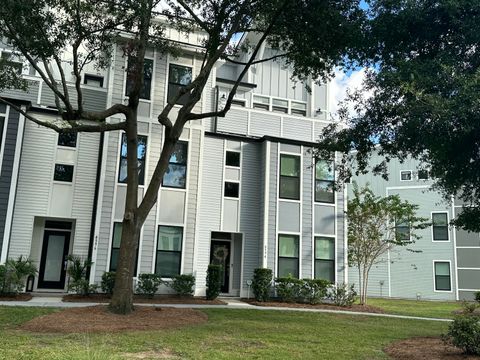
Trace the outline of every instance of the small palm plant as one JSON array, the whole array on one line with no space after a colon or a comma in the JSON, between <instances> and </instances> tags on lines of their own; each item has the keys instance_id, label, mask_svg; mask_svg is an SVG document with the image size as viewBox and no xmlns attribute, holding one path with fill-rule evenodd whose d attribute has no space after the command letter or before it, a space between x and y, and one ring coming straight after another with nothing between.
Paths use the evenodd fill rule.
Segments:
<instances>
[{"instance_id":1,"label":"small palm plant","mask_svg":"<svg viewBox=\"0 0 480 360\"><path fill-rule=\"evenodd\" d=\"M70 280L68 288L76 293L80 295L88 296L92 293L96 292L97 286L95 285L90 285L88 279L86 279L87 271L94 263L88 258L84 259L82 257L74 255L70 255L66 258L70 264L67 270Z\"/></svg>"}]
</instances>

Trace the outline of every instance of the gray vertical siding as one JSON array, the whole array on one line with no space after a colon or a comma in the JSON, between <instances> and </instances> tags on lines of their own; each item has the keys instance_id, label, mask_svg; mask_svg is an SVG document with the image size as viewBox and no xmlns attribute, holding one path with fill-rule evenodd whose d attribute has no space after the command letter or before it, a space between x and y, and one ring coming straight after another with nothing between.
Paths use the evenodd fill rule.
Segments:
<instances>
[{"instance_id":1,"label":"gray vertical siding","mask_svg":"<svg viewBox=\"0 0 480 360\"><path fill-rule=\"evenodd\" d=\"M6 127L6 134L4 148L3 159L1 167L0 182L0 253L2 248L4 235L8 201L9 201L9 196L13 171L13 165L15 156L17 133L19 118L19 113L14 110L15 109L10 108L8 123Z\"/></svg>"},{"instance_id":2,"label":"gray vertical siding","mask_svg":"<svg viewBox=\"0 0 480 360\"><path fill-rule=\"evenodd\" d=\"M260 144L254 143L244 143L242 150L242 167L241 190L240 213L240 231L243 235L244 247L243 269L244 281L252 278L254 269L260 267L259 258L259 254L261 250L262 236L260 217L263 210L260 206L260 199L263 189L259 180L261 172L260 168L262 153L262 148ZM241 285L245 287L245 283Z\"/></svg>"}]
</instances>

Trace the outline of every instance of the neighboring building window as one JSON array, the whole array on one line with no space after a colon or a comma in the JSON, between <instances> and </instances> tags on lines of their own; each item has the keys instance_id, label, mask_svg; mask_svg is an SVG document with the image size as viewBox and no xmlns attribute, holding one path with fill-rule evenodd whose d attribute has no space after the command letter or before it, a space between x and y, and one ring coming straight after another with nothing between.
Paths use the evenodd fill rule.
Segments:
<instances>
[{"instance_id":1,"label":"neighboring building window","mask_svg":"<svg viewBox=\"0 0 480 360\"><path fill-rule=\"evenodd\" d=\"M76 147L77 141L77 133L75 132L71 132L69 133L60 133L58 136L58 140L57 144L60 146L69 147Z\"/></svg>"},{"instance_id":2,"label":"neighboring building window","mask_svg":"<svg viewBox=\"0 0 480 360\"><path fill-rule=\"evenodd\" d=\"M293 102L292 100L291 105L291 114L295 115L306 116L307 103L296 102Z\"/></svg>"},{"instance_id":3,"label":"neighboring building window","mask_svg":"<svg viewBox=\"0 0 480 360\"><path fill-rule=\"evenodd\" d=\"M432 213L432 220L433 240L436 241L448 241L449 239L448 222L448 218L447 213L443 212L439 213Z\"/></svg>"},{"instance_id":4,"label":"neighboring building window","mask_svg":"<svg viewBox=\"0 0 480 360\"><path fill-rule=\"evenodd\" d=\"M277 112L284 113L288 113L288 101L286 100L276 99L272 99L272 111Z\"/></svg>"},{"instance_id":5,"label":"neighboring building window","mask_svg":"<svg viewBox=\"0 0 480 360\"><path fill-rule=\"evenodd\" d=\"M315 279L324 279L334 283L335 280L335 239L327 237L315 237Z\"/></svg>"},{"instance_id":6,"label":"neighboring building window","mask_svg":"<svg viewBox=\"0 0 480 360\"><path fill-rule=\"evenodd\" d=\"M428 170L419 170L418 173L418 179L421 180L428 180L429 178L429 174Z\"/></svg>"},{"instance_id":7,"label":"neighboring building window","mask_svg":"<svg viewBox=\"0 0 480 360\"><path fill-rule=\"evenodd\" d=\"M299 273L299 236L295 235L279 235L278 244L278 277L285 277L290 274L298 279Z\"/></svg>"},{"instance_id":8,"label":"neighboring building window","mask_svg":"<svg viewBox=\"0 0 480 360\"><path fill-rule=\"evenodd\" d=\"M225 182L224 196L227 197L239 198L239 183L235 182Z\"/></svg>"},{"instance_id":9,"label":"neighboring building window","mask_svg":"<svg viewBox=\"0 0 480 360\"><path fill-rule=\"evenodd\" d=\"M240 152L232 151L226 151L225 165L228 166L236 167L240 167Z\"/></svg>"},{"instance_id":10,"label":"neighboring building window","mask_svg":"<svg viewBox=\"0 0 480 360\"><path fill-rule=\"evenodd\" d=\"M317 160L315 167L315 201L318 202L335 203L334 184L334 170L333 163L329 161L323 160Z\"/></svg>"},{"instance_id":11,"label":"neighboring building window","mask_svg":"<svg viewBox=\"0 0 480 360\"><path fill-rule=\"evenodd\" d=\"M111 252L110 261L110 266L109 271L116 271L118 266L120 246L121 242L122 230L123 224L120 222L115 222L113 229L113 236ZM135 276L137 274L138 256L138 247L137 248L135 265L134 272Z\"/></svg>"},{"instance_id":12,"label":"neighboring building window","mask_svg":"<svg viewBox=\"0 0 480 360\"><path fill-rule=\"evenodd\" d=\"M412 179L412 171L408 170L409 171L401 171L400 176L400 180L403 181L411 181Z\"/></svg>"},{"instance_id":13,"label":"neighboring building window","mask_svg":"<svg viewBox=\"0 0 480 360\"><path fill-rule=\"evenodd\" d=\"M269 110L269 107L270 99L267 97L255 95L253 97L253 107L254 109Z\"/></svg>"},{"instance_id":14,"label":"neighboring building window","mask_svg":"<svg viewBox=\"0 0 480 360\"><path fill-rule=\"evenodd\" d=\"M151 96L151 86L153 74L153 59L144 59L144 75L143 86L140 91L140 98L149 100ZM128 60L127 71L127 76L125 96L129 96L130 92L132 91L135 80L133 74L133 68L135 61L130 61L136 59L130 56Z\"/></svg>"},{"instance_id":15,"label":"neighboring building window","mask_svg":"<svg viewBox=\"0 0 480 360\"><path fill-rule=\"evenodd\" d=\"M6 65L11 66L17 73L18 74L22 74L23 67L23 63L21 62L19 57L13 53L9 52L6 52L2 51L0 56L3 61L4 61Z\"/></svg>"},{"instance_id":16,"label":"neighboring building window","mask_svg":"<svg viewBox=\"0 0 480 360\"><path fill-rule=\"evenodd\" d=\"M84 84L89 86L102 88L103 86L104 79L103 76L93 75L89 74L85 74L84 77Z\"/></svg>"},{"instance_id":17,"label":"neighboring building window","mask_svg":"<svg viewBox=\"0 0 480 360\"><path fill-rule=\"evenodd\" d=\"M435 280L435 290L440 291L451 291L450 263L448 262L434 262Z\"/></svg>"},{"instance_id":18,"label":"neighboring building window","mask_svg":"<svg viewBox=\"0 0 480 360\"><path fill-rule=\"evenodd\" d=\"M281 154L280 157L280 182L279 197L287 199L300 200L300 156Z\"/></svg>"},{"instance_id":19,"label":"neighboring building window","mask_svg":"<svg viewBox=\"0 0 480 360\"><path fill-rule=\"evenodd\" d=\"M410 239L410 225L408 221L401 220L397 220L395 224L395 230L397 239L403 241L409 241Z\"/></svg>"},{"instance_id":20,"label":"neighboring building window","mask_svg":"<svg viewBox=\"0 0 480 360\"><path fill-rule=\"evenodd\" d=\"M139 185L144 185L145 173L145 164L147 141L147 136L137 136L137 155L139 180ZM127 142L126 135L124 132L122 135L122 141L120 155L120 163L118 179L118 183L127 183Z\"/></svg>"},{"instance_id":21,"label":"neighboring building window","mask_svg":"<svg viewBox=\"0 0 480 360\"><path fill-rule=\"evenodd\" d=\"M173 64L170 64L169 68L168 91L168 100L173 99L177 94L180 89L191 83L192 79L192 68L190 67ZM185 105L188 99L189 94L187 93L179 98L176 102L176 104Z\"/></svg>"},{"instance_id":22,"label":"neighboring building window","mask_svg":"<svg viewBox=\"0 0 480 360\"><path fill-rule=\"evenodd\" d=\"M155 273L163 277L167 277L169 278L180 274L183 231L183 227L165 226L159 226L157 245L156 264Z\"/></svg>"},{"instance_id":23,"label":"neighboring building window","mask_svg":"<svg viewBox=\"0 0 480 360\"><path fill-rule=\"evenodd\" d=\"M57 181L68 182L72 182L73 180L73 176L74 166L72 165L59 164L55 164L54 176L54 180Z\"/></svg>"},{"instance_id":24,"label":"neighboring building window","mask_svg":"<svg viewBox=\"0 0 480 360\"><path fill-rule=\"evenodd\" d=\"M185 189L186 187L187 164L188 148L188 143L183 141L176 142L175 148L170 158L169 165L164 175L163 179L162 186L166 187L179 188Z\"/></svg>"},{"instance_id":25,"label":"neighboring building window","mask_svg":"<svg viewBox=\"0 0 480 360\"><path fill-rule=\"evenodd\" d=\"M235 106L246 107L246 100L242 99L233 99L231 103L231 105Z\"/></svg>"}]
</instances>

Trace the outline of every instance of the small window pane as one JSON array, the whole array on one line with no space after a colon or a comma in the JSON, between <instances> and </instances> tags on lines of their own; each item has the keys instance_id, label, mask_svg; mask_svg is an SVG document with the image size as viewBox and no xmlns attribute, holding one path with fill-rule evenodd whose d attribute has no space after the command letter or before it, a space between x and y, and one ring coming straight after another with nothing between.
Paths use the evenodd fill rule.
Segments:
<instances>
[{"instance_id":1,"label":"small window pane","mask_svg":"<svg viewBox=\"0 0 480 360\"><path fill-rule=\"evenodd\" d=\"M165 251L181 251L182 245L183 232L183 228L179 227L165 226L159 226L158 245L157 249Z\"/></svg>"},{"instance_id":2,"label":"small window pane","mask_svg":"<svg viewBox=\"0 0 480 360\"><path fill-rule=\"evenodd\" d=\"M58 144L59 146L72 147L76 147L77 137L77 133L62 133L58 135Z\"/></svg>"},{"instance_id":3,"label":"small window pane","mask_svg":"<svg viewBox=\"0 0 480 360\"><path fill-rule=\"evenodd\" d=\"M298 257L299 251L299 245L298 243L299 241L297 236L283 235L279 235L279 256L284 257Z\"/></svg>"},{"instance_id":4,"label":"small window pane","mask_svg":"<svg viewBox=\"0 0 480 360\"><path fill-rule=\"evenodd\" d=\"M278 261L278 277L286 277L290 275L291 275L296 278L298 278L299 267L299 263L298 258L279 258Z\"/></svg>"},{"instance_id":5,"label":"small window pane","mask_svg":"<svg viewBox=\"0 0 480 360\"><path fill-rule=\"evenodd\" d=\"M261 96L255 95L254 95L253 100L254 103L258 103L267 104L267 107L269 103L269 99L270 98Z\"/></svg>"},{"instance_id":6,"label":"small window pane","mask_svg":"<svg viewBox=\"0 0 480 360\"><path fill-rule=\"evenodd\" d=\"M137 136L137 151L138 167L139 181L139 185L144 185L145 173L145 162L147 142L147 136ZM126 134L122 134L122 140L120 152L120 164L119 169L118 182L123 183L127 183L127 143Z\"/></svg>"},{"instance_id":7,"label":"small window pane","mask_svg":"<svg viewBox=\"0 0 480 360\"><path fill-rule=\"evenodd\" d=\"M428 170L419 170L418 173L418 179L421 180L428 180L429 176L429 174Z\"/></svg>"},{"instance_id":8,"label":"small window pane","mask_svg":"<svg viewBox=\"0 0 480 360\"><path fill-rule=\"evenodd\" d=\"M335 282L335 265L334 261L316 260L315 263L315 279L322 279L327 280L331 282Z\"/></svg>"},{"instance_id":9,"label":"small window pane","mask_svg":"<svg viewBox=\"0 0 480 360\"><path fill-rule=\"evenodd\" d=\"M296 200L300 199L300 181L298 177L281 177L280 180L280 190L279 194L280 198L283 198Z\"/></svg>"},{"instance_id":10,"label":"small window pane","mask_svg":"<svg viewBox=\"0 0 480 360\"><path fill-rule=\"evenodd\" d=\"M192 68L180 65L170 64L169 70L168 91L167 95L169 100L173 100L177 95L180 90L185 86L191 83L192 79ZM187 102L189 96L188 92L179 98L176 102L176 104L185 105Z\"/></svg>"},{"instance_id":11,"label":"small window pane","mask_svg":"<svg viewBox=\"0 0 480 360\"><path fill-rule=\"evenodd\" d=\"M99 76L95 75L85 74L84 79L84 84L95 87L103 87L103 84L104 80L103 76Z\"/></svg>"},{"instance_id":12,"label":"small window pane","mask_svg":"<svg viewBox=\"0 0 480 360\"><path fill-rule=\"evenodd\" d=\"M123 224L119 222L115 222L114 224L113 237L113 245L112 243L113 248L119 248L121 243L122 230Z\"/></svg>"},{"instance_id":13,"label":"small window pane","mask_svg":"<svg viewBox=\"0 0 480 360\"><path fill-rule=\"evenodd\" d=\"M440 227L434 226L433 229L433 237L435 241L448 241L449 237L448 236L448 228L446 227Z\"/></svg>"},{"instance_id":14,"label":"small window pane","mask_svg":"<svg viewBox=\"0 0 480 360\"><path fill-rule=\"evenodd\" d=\"M315 258L317 259L330 260L334 260L335 256L335 252L334 239L330 238L322 237L316 237L315 240L316 241L315 248Z\"/></svg>"},{"instance_id":15,"label":"small window pane","mask_svg":"<svg viewBox=\"0 0 480 360\"><path fill-rule=\"evenodd\" d=\"M224 196L227 197L239 198L239 183L227 182L225 182Z\"/></svg>"},{"instance_id":16,"label":"small window pane","mask_svg":"<svg viewBox=\"0 0 480 360\"><path fill-rule=\"evenodd\" d=\"M408 181L412 180L412 175L411 171L401 171L401 180L404 181Z\"/></svg>"},{"instance_id":17,"label":"small window pane","mask_svg":"<svg viewBox=\"0 0 480 360\"><path fill-rule=\"evenodd\" d=\"M449 291L451 290L450 277L448 276L436 276L436 290L445 291Z\"/></svg>"},{"instance_id":18,"label":"small window pane","mask_svg":"<svg viewBox=\"0 0 480 360\"><path fill-rule=\"evenodd\" d=\"M294 102L292 100L291 105L292 109L303 110L305 111L307 106L306 103Z\"/></svg>"},{"instance_id":19,"label":"small window pane","mask_svg":"<svg viewBox=\"0 0 480 360\"><path fill-rule=\"evenodd\" d=\"M186 188L186 165L169 164L169 165L164 175L162 185L166 187L182 188Z\"/></svg>"},{"instance_id":20,"label":"small window pane","mask_svg":"<svg viewBox=\"0 0 480 360\"><path fill-rule=\"evenodd\" d=\"M434 226L446 226L448 225L448 221L447 214L445 213L433 213L432 216L432 221Z\"/></svg>"},{"instance_id":21,"label":"small window pane","mask_svg":"<svg viewBox=\"0 0 480 360\"><path fill-rule=\"evenodd\" d=\"M226 153L226 159L225 161L227 166L241 167L240 166L240 152L228 151Z\"/></svg>"},{"instance_id":22,"label":"small window pane","mask_svg":"<svg viewBox=\"0 0 480 360\"><path fill-rule=\"evenodd\" d=\"M188 147L188 143L182 141L178 142L177 142L171 156L169 161L170 163L181 164L187 164Z\"/></svg>"},{"instance_id":23,"label":"small window pane","mask_svg":"<svg viewBox=\"0 0 480 360\"><path fill-rule=\"evenodd\" d=\"M181 256L181 252L166 252L160 251L157 253L156 264L156 273L162 277L172 277L179 274L180 272Z\"/></svg>"},{"instance_id":24,"label":"small window pane","mask_svg":"<svg viewBox=\"0 0 480 360\"><path fill-rule=\"evenodd\" d=\"M73 174L74 166L70 165L59 164L55 164L54 179L55 181L72 182L73 178Z\"/></svg>"},{"instance_id":25,"label":"small window pane","mask_svg":"<svg viewBox=\"0 0 480 360\"><path fill-rule=\"evenodd\" d=\"M324 160L317 160L315 168L315 178L318 180L323 180L334 181L334 168L332 163L328 161Z\"/></svg>"},{"instance_id":26,"label":"small window pane","mask_svg":"<svg viewBox=\"0 0 480 360\"><path fill-rule=\"evenodd\" d=\"M295 177L299 176L300 170L300 159L298 156L286 155L281 155L280 164L281 171L281 175L284 176L295 176Z\"/></svg>"},{"instance_id":27,"label":"small window pane","mask_svg":"<svg viewBox=\"0 0 480 360\"><path fill-rule=\"evenodd\" d=\"M153 73L153 60L149 59L144 59L144 77L143 86L140 92L140 98L149 100L150 98L152 77ZM127 69L127 78L125 95L129 96L132 89L134 85L134 78L132 73L134 64L134 58L130 57L128 60Z\"/></svg>"},{"instance_id":28,"label":"small window pane","mask_svg":"<svg viewBox=\"0 0 480 360\"><path fill-rule=\"evenodd\" d=\"M449 276L450 274L450 266L448 262L436 262L435 265L435 274L438 275L442 275Z\"/></svg>"},{"instance_id":29,"label":"small window pane","mask_svg":"<svg viewBox=\"0 0 480 360\"><path fill-rule=\"evenodd\" d=\"M333 182L329 181L322 181L316 180L315 185L315 201L318 202L334 203L335 201L334 191L333 186Z\"/></svg>"}]
</instances>

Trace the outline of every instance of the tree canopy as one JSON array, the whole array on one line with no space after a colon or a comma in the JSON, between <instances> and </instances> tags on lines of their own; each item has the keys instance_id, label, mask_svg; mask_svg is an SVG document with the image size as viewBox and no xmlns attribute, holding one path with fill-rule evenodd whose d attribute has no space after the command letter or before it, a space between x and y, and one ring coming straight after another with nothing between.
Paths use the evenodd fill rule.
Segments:
<instances>
[{"instance_id":1,"label":"tree canopy","mask_svg":"<svg viewBox=\"0 0 480 360\"><path fill-rule=\"evenodd\" d=\"M342 123L327 127L320 140L320 148L329 151L336 150L344 152L343 165L345 178L351 174L349 168L355 162L357 172L365 172L369 165L369 157L373 150L384 156L384 161L372 165L375 172L386 176L386 164L393 156L403 160L409 156L418 159L436 181L436 188L442 191L447 200L454 195L468 205L457 219L456 224L472 231L480 231L480 100L479 96L480 84L480 1L462 0L372 0L368 2L369 21L365 28L364 56L370 60L370 68L362 91L351 93L347 102L355 104L356 115L349 114L345 106L339 114ZM360 96L368 90L374 95L368 98Z\"/></svg>"}]
</instances>

